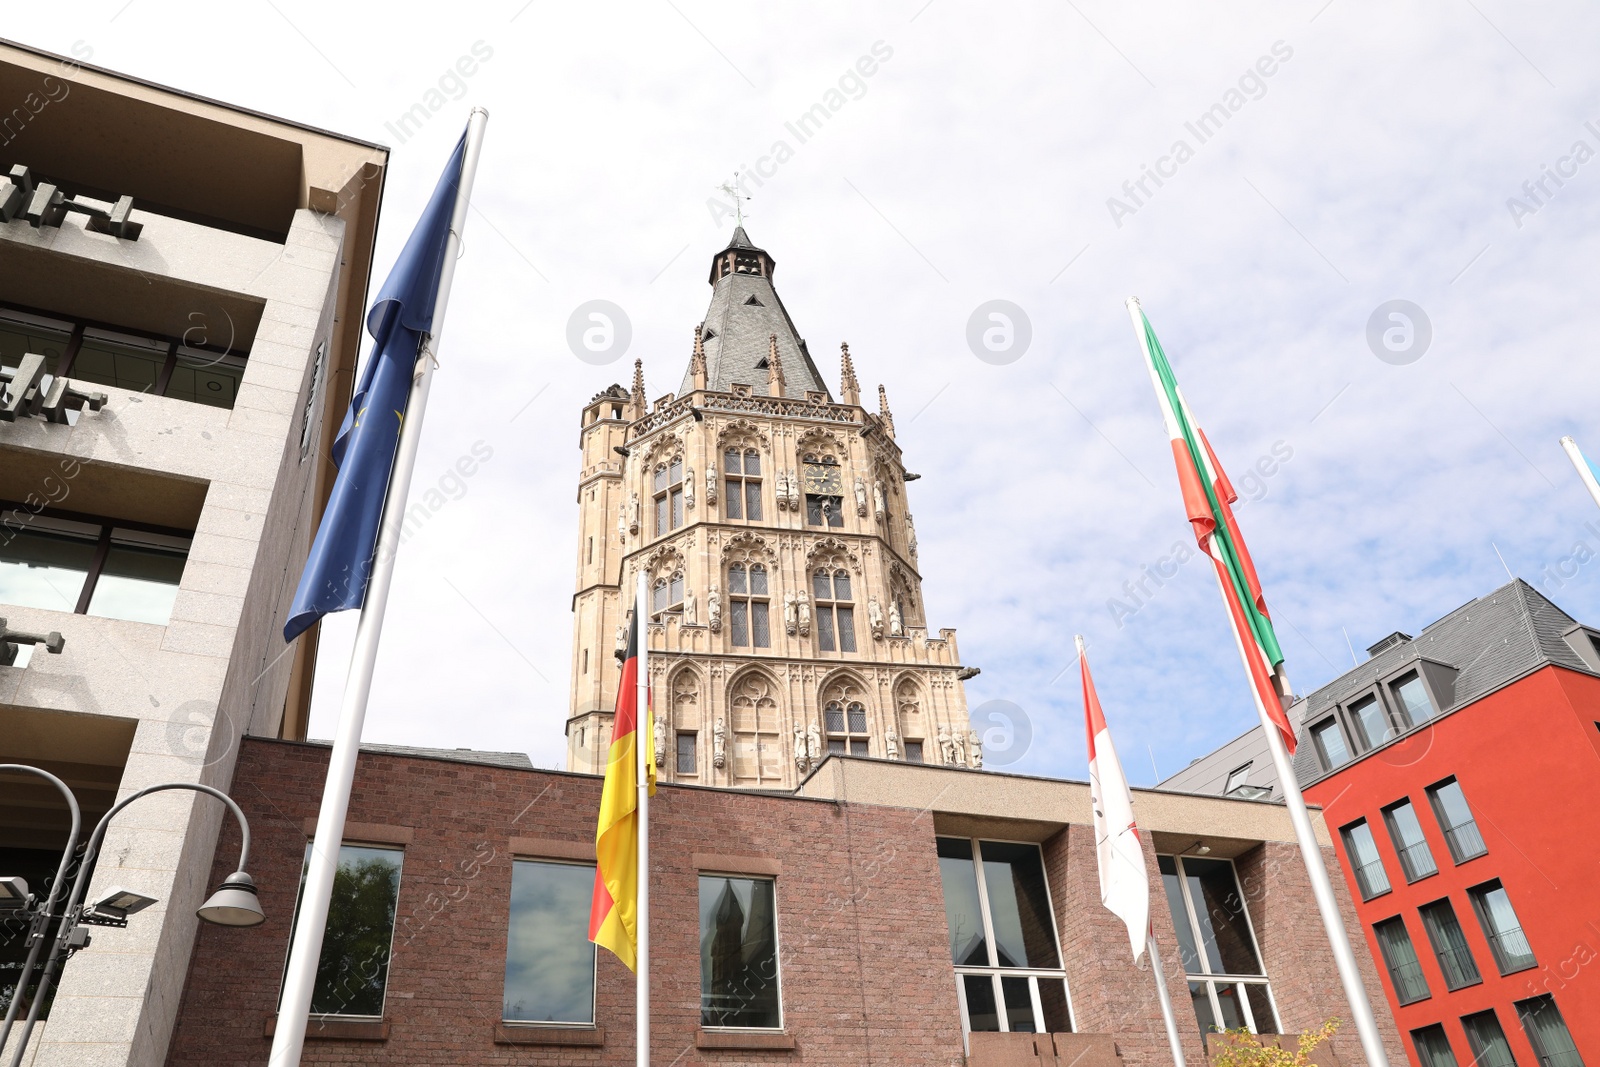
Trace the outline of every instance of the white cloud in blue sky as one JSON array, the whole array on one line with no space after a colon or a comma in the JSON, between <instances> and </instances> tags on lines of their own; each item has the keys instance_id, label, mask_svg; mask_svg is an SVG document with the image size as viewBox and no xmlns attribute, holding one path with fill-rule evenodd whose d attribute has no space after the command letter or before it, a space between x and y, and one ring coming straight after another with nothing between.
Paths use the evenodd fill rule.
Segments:
<instances>
[{"instance_id":1,"label":"white cloud in blue sky","mask_svg":"<svg viewBox=\"0 0 1600 1067\"><path fill-rule=\"evenodd\" d=\"M642 355L652 397L676 389L709 294L705 265L729 235L705 207L717 184L785 138L795 150L748 204L750 234L779 260L775 282L830 382L839 340L848 341L865 384L886 383L910 470L930 625L958 627L972 706L1003 698L1026 709L1035 739L1014 770L1077 777L1086 771L1071 635L1085 633L1105 708L1135 781L1169 773L1252 725L1253 714L1211 573L1194 559L1119 628L1106 603L1178 542L1189 544L1168 446L1122 302L1138 293L1218 454L1237 480L1280 441L1291 452L1240 515L1301 692L1330 680L1384 633L1416 629L1506 580L1490 542L1530 582L1571 551L1596 515L1555 442L1569 432L1600 454L1594 286L1600 159L1561 164L1579 140L1600 152L1600 102L1591 54L1600 12L1573 2L1530 10L1505 3L1188 5L1034 4L983 9L946 0L786 9L692 2L607 5L337 6L290 0L232 8L113 2L14 12L8 35L59 52L85 41L97 65L394 146L375 269L386 272L473 103L493 113L416 480L420 493L481 439L494 454L402 552L367 733L371 741L526 750L543 766L562 760L576 537L577 410ZM571 310L596 297L623 305L635 332L625 361L598 369L574 359L563 338ZM966 348L967 316L993 297L1017 302L1032 318L1033 347L1013 365L989 366ZM1420 304L1433 324L1432 347L1410 366L1381 363L1364 341L1369 314L1396 297ZM785 130L881 40L893 53L817 135L801 145ZM416 134L397 146L391 126L480 41L493 52ZM354 625L348 617L326 626L312 732L329 735ZM1106 204L1182 139L1194 154L1119 221ZM1549 594L1570 613L1600 620L1600 560ZM1549 165L1571 173L1519 218L1506 205ZM1186 127L1233 90L1243 103L1203 145ZM1278 47L1272 76L1240 82Z\"/></svg>"}]
</instances>

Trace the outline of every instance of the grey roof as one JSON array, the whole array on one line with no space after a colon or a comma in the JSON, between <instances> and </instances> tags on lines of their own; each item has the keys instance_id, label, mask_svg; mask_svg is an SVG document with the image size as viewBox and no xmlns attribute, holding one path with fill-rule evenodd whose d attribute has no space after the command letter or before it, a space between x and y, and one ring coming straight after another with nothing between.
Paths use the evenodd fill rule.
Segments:
<instances>
[{"instance_id":1,"label":"grey roof","mask_svg":"<svg viewBox=\"0 0 1600 1067\"><path fill-rule=\"evenodd\" d=\"M362 753L433 759L480 764L505 768L532 770L534 766L527 754L519 752L503 752L476 750L468 748L443 749L409 746L362 743L360 747ZM332 741L309 739L308 744L331 747Z\"/></svg>"},{"instance_id":2,"label":"grey roof","mask_svg":"<svg viewBox=\"0 0 1600 1067\"><path fill-rule=\"evenodd\" d=\"M1485 596L1470 601L1424 628L1415 638L1401 640L1298 701L1289 711L1299 740L1294 761L1297 780L1304 786L1325 776L1308 736L1308 726L1380 679L1390 677L1412 663L1431 660L1453 670L1453 688L1439 714L1450 714L1541 668L1552 665L1593 675L1600 674L1600 652L1593 663L1585 659L1564 636L1580 624L1524 580L1516 579ZM1240 763L1239 752L1261 736L1259 726L1160 783L1162 787L1218 791L1228 770ZM1276 786L1278 780L1268 759L1259 769L1252 767L1251 784Z\"/></svg>"},{"instance_id":3,"label":"grey roof","mask_svg":"<svg viewBox=\"0 0 1600 1067\"><path fill-rule=\"evenodd\" d=\"M707 388L716 391L730 391L733 383L749 384L757 394L764 394L768 376L767 361L771 335L776 335L785 382L784 396L803 399L807 391L829 392L772 283L769 269L766 276L732 273L714 280L712 298L704 322L707 335L704 344L707 361ZM752 244L741 225L723 252L737 248L760 252L771 265L772 256ZM686 371L679 395L693 389L692 369Z\"/></svg>"}]
</instances>

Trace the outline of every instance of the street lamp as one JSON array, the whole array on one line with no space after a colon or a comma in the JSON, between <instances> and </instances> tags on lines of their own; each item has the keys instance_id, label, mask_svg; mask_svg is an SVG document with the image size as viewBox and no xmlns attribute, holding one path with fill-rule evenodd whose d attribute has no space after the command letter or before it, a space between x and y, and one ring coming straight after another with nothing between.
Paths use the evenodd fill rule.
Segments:
<instances>
[{"instance_id":1,"label":"street lamp","mask_svg":"<svg viewBox=\"0 0 1600 1067\"><path fill-rule=\"evenodd\" d=\"M154 898L118 887L104 894L88 907L81 904L88 880L82 875L92 867L110 820L131 803L153 793L181 788L203 793L221 800L236 817L241 829L241 851L237 869L196 912L201 921L230 926L253 926L265 921L252 879L244 870L249 856L250 834L247 818L234 800L221 790L203 784L174 782L147 787L118 802L100 820L89 839L72 890L61 916L62 920L9 1067L20 1067L35 1023L52 984L66 958L91 944L86 926L126 927L126 916L155 902ZM20 765L0 765L0 771L25 770L51 778L68 797L73 810L73 831L56 881L52 886L47 904L34 921L40 935L18 980L0 1039L3 1047L43 939L43 926L49 921L55 895L77 837L79 820L77 804L63 783L39 769Z\"/></svg>"},{"instance_id":2,"label":"street lamp","mask_svg":"<svg viewBox=\"0 0 1600 1067\"><path fill-rule=\"evenodd\" d=\"M45 935L61 886L65 879L81 828L81 812L75 797L67 785L58 777L37 767L17 764L0 764L0 772L17 772L31 774L48 780L63 796L68 806L71 818L68 842L42 905L34 911L28 934L28 954L13 990L3 1024L0 1024L0 1049L4 1048L17 1014L30 977L45 942ZM27 912L35 903L24 880L18 877L6 877L0 879L6 910ZM43 999L36 996L35 1007Z\"/></svg>"}]
</instances>

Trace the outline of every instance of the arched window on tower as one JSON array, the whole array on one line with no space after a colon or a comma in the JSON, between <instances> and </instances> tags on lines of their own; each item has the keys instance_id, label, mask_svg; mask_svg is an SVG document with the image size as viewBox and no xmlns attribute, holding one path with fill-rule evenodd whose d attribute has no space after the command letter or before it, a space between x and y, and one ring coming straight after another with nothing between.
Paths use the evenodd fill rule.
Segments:
<instances>
[{"instance_id":1,"label":"arched window on tower","mask_svg":"<svg viewBox=\"0 0 1600 1067\"><path fill-rule=\"evenodd\" d=\"M759 452L753 447L743 448L735 446L726 449L724 453L725 495L725 513L728 518L762 521L761 484L761 460Z\"/></svg>"},{"instance_id":2,"label":"arched window on tower","mask_svg":"<svg viewBox=\"0 0 1600 1067\"><path fill-rule=\"evenodd\" d=\"M728 583L731 642L735 647L770 648L769 597L768 573L764 564L737 562L730 565L728 571Z\"/></svg>"},{"instance_id":3,"label":"arched window on tower","mask_svg":"<svg viewBox=\"0 0 1600 1067\"><path fill-rule=\"evenodd\" d=\"M819 648L824 651L856 652L857 648L853 620L853 598L850 578L847 570L822 567L813 574L813 595L815 602Z\"/></svg>"},{"instance_id":4,"label":"arched window on tower","mask_svg":"<svg viewBox=\"0 0 1600 1067\"><path fill-rule=\"evenodd\" d=\"M829 752L864 756L869 754L869 746L866 708L858 701L840 698L828 701L824 709L824 724L828 735L827 742Z\"/></svg>"},{"instance_id":5,"label":"arched window on tower","mask_svg":"<svg viewBox=\"0 0 1600 1067\"><path fill-rule=\"evenodd\" d=\"M783 763L778 732L778 708L774 686L764 675L748 674L738 680L731 689L729 701L733 732L733 775L736 784L770 788L782 783Z\"/></svg>"},{"instance_id":6,"label":"arched window on tower","mask_svg":"<svg viewBox=\"0 0 1600 1067\"><path fill-rule=\"evenodd\" d=\"M659 537L683 525L684 513L683 461L681 455L668 462L658 464L654 474L653 486L655 510L655 534Z\"/></svg>"},{"instance_id":7,"label":"arched window on tower","mask_svg":"<svg viewBox=\"0 0 1600 1067\"><path fill-rule=\"evenodd\" d=\"M682 611L684 596L684 575L682 569L658 578L653 582L651 609L653 618L659 620L664 613Z\"/></svg>"}]
</instances>

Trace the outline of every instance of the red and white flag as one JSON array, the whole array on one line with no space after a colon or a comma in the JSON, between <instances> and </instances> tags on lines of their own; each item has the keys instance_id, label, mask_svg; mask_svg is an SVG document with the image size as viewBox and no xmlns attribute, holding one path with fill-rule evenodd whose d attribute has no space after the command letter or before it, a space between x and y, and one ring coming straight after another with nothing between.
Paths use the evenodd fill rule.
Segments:
<instances>
[{"instance_id":1,"label":"red and white flag","mask_svg":"<svg viewBox=\"0 0 1600 1067\"><path fill-rule=\"evenodd\" d=\"M1083 637L1075 638L1080 661L1086 719L1091 796L1102 903L1126 923L1135 962L1142 958L1149 929L1149 883L1144 853L1135 820L1129 787L1105 722L1087 661Z\"/></svg>"}]
</instances>

